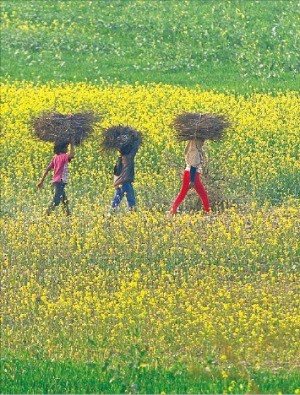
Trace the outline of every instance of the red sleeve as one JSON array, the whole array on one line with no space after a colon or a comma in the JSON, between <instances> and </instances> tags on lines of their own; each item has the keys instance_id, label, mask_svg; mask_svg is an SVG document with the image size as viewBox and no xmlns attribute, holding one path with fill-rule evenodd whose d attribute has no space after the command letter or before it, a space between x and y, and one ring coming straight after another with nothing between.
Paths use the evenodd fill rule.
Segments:
<instances>
[{"instance_id":1,"label":"red sleeve","mask_svg":"<svg viewBox=\"0 0 300 395\"><path fill-rule=\"evenodd\" d=\"M50 163L48 167L49 168L54 168L54 158L53 158Z\"/></svg>"}]
</instances>

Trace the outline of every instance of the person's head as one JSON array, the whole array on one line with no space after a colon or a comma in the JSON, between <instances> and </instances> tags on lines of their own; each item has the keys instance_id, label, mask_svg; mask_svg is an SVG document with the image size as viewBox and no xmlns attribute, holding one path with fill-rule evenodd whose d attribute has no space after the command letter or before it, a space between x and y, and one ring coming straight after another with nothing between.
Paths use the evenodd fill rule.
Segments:
<instances>
[{"instance_id":1,"label":"person's head","mask_svg":"<svg viewBox=\"0 0 300 395\"><path fill-rule=\"evenodd\" d=\"M54 153L58 155L63 153L67 153L68 147L69 144L67 143L56 143L54 146Z\"/></svg>"}]
</instances>

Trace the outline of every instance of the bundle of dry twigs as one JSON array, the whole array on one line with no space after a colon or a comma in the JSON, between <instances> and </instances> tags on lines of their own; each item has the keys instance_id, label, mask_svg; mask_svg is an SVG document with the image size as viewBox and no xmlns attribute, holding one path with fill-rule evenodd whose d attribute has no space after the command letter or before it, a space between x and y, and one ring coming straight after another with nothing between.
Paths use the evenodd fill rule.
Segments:
<instances>
[{"instance_id":1,"label":"bundle of dry twigs","mask_svg":"<svg viewBox=\"0 0 300 395\"><path fill-rule=\"evenodd\" d=\"M80 113L71 114L65 115L55 111L50 112L44 112L38 117L31 119L31 127L33 128L35 136L36 137L43 141L52 142L58 144L69 143L73 139L76 145L81 144L87 137L93 133L94 129L94 124L102 119L102 117L93 113L92 111L87 111Z\"/></svg>"},{"instance_id":2,"label":"bundle of dry twigs","mask_svg":"<svg viewBox=\"0 0 300 395\"><path fill-rule=\"evenodd\" d=\"M126 146L133 144L134 139L138 139L140 145L142 142L142 134L134 128L129 126L118 125L116 126L112 126L108 128L102 130L102 135L101 148L105 151L115 150L119 150Z\"/></svg>"},{"instance_id":3,"label":"bundle of dry twigs","mask_svg":"<svg viewBox=\"0 0 300 395\"><path fill-rule=\"evenodd\" d=\"M171 127L175 129L176 134L175 136L178 141L184 141L191 140L195 139L206 140L206 139L215 141L224 138L225 130L230 127L230 123L224 115L212 114L208 114L192 113L186 112L181 114L176 117L171 125Z\"/></svg>"}]
</instances>

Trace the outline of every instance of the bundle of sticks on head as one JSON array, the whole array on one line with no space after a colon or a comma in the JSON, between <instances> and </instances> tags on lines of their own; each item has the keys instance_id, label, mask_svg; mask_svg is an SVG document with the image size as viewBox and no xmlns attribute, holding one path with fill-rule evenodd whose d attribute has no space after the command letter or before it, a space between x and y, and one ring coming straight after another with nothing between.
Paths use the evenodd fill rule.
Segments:
<instances>
[{"instance_id":1,"label":"bundle of sticks on head","mask_svg":"<svg viewBox=\"0 0 300 395\"><path fill-rule=\"evenodd\" d=\"M102 130L102 137L101 148L105 151L116 150L120 150L125 147L133 144L134 140L139 142L140 145L142 142L142 134L134 128L130 126L116 125L118 126L112 126L108 128Z\"/></svg>"},{"instance_id":2,"label":"bundle of sticks on head","mask_svg":"<svg viewBox=\"0 0 300 395\"><path fill-rule=\"evenodd\" d=\"M178 141L184 141L196 139L199 140L206 140L206 139L215 141L220 140L224 137L226 129L230 127L230 123L224 115L211 114L207 113L206 114L194 113L185 112L185 113L178 115L174 120L170 126L175 129L175 136Z\"/></svg>"},{"instance_id":3,"label":"bundle of sticks on head","mask_svg":"<svg viewBox=\"0 0 300 395\"><path fill-rule=\"evenodd\" d=\"M34 131L35 137L43 141L59 144L70 143L72 139L76 145L80 145L87 137L93 133L94 129L94 124L102 119L102 116L97 115L90 111L86 111L79 113L69 114L65 115L55 111L50 112L44 112L38 117L33 118L30 123Z\"/></svg>"}]
</instances>

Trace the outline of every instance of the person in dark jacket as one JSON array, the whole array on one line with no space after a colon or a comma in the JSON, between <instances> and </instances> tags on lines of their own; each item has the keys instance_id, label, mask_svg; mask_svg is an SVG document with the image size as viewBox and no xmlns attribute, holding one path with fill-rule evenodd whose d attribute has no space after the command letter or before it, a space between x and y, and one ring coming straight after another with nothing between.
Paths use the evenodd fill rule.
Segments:
<instances>
[{"instance_id":1,"label":"person in dark jacket","mask_svg":"<svg viewBox=\"0 0 300 395\"><path fill-rule=\"evenodd\" d=\"M135 209L136 203L135 192L132 184L134 181L135 172L134 168L134 164L135 156L138 150L140 143L138 136L134 131L130 142L122 147L119 152L120 154L117 162L114 168L114 180L115 194L112 203L112 208L115 209L119 206L125 194L126 195L128 206L131 211Z\"/></svg>"}]
</instances>

